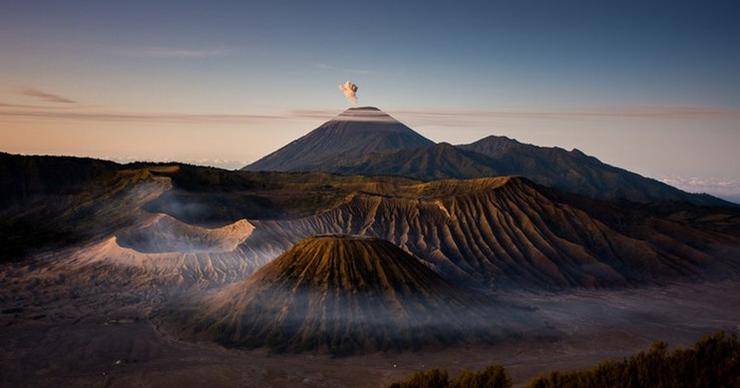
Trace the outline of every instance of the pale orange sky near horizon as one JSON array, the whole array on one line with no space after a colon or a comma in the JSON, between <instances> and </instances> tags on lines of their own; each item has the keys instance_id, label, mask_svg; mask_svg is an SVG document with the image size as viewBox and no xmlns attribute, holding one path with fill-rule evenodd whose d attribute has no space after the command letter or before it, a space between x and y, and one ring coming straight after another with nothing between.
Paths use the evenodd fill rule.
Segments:
<instances>
[{"instance_id":1,"label":"pale orange sky near horizon","mask_svg":"<svg viewBox=\"0 0 740 388\"><path fill-rule=\"evenodd\" d=\"M468 143L489 135L504 135L526 143L570 149L577 148L608 163L658 179L691 192L706 192L737 201L740 197L740 168L737 151L740 146L740 110L703 107L654 107L588 108L513 109L483 110L389 107L373 103L435 142ZM70 97L40 90L19 96L18 89L6 89L0 96L0 151L13 153L85 156L125 162L136 161L176 161L234 169L244 166L308 132L348 107L342 100L333 102L334 108L252 111L183 113L184 109L161 112L154 110L134 111L78 102L79 97Z\"/></svg>"},{"instance_id":2,"label":"pale orange sky near horizon","mask_svg":"<svg viewBox=\"0 0 740 388\"><path fill-rule=\"evenodd\" d=\"M87 156L118 160L184 161L229 168L235 168L253 161L304 134L343 110L345 106L338 104L336 109L322 109L228 114L132 112L83 106L60 106L41 101L32 103L39 107L0 107L0 150L13 153ZM437 142L468 143L491 134L508 136L523 142L546 146L557 146L568 149L577 148L604 161L654 177L677 175L695 175L701 171L695 170L697 152L712 152L718 177L729 176L735 171L734 147L737 143L737 132L727 129L740 122L740 111L678 107L632 107L619 109L499 110L391 109L387 111L422 134ZM729 149L723 150L716 145L724 145ZM723 153L730 157L721 159Z\"/></svg>"},{"instance_id":3,"label":"pale orange sky near horizon","mask_svg":"<svg viewBox=\"0 0 740 388\"><path fill-rule=\"evenodd\" d=\"M410 2L240 2L71 2L11 2L3 5L0 22L0 152L87 156L117 160L181 161L237 169L303 135L348 106L337 85L349 80L359 85L359 104L378 106L431 140L460 145L495 133L537 145L579 149L604 161L654 178L669 179L687 190L733 191L740 199L740 29L737 2L640 2L626 6L612 2Z\"/></svg>"}]
</instances>

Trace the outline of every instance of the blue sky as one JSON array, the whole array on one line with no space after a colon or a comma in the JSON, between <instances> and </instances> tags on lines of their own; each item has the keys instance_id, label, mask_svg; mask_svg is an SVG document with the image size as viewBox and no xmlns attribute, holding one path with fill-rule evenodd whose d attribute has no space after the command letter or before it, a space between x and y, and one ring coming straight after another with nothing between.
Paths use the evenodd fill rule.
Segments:
<instances>
[{"instance_id":1,"label":"blue sky","mask_svg":"<svg viewBox=\"0 0 740 388\"><path fill-rule=\"evenodd\" d=\"M309 130L348 106L335 85L349 79L358 84L360 104L379 106L434 140L461 144L489 134L503 134L533 143L581 149L606 161L658 178L740 181L737 151L740 145L740 3L729 1L556 1L512 1L460 2L418 1L308 2L304 1L176 2L3 1L0 22L0 146L4 151L30 153L60 153L118 158L198 160L212 164L249 162ZM445 112L444 120L429 120L427 112ZM308 116L307 110L323 112Z\"/></svg>"}]
</instances>

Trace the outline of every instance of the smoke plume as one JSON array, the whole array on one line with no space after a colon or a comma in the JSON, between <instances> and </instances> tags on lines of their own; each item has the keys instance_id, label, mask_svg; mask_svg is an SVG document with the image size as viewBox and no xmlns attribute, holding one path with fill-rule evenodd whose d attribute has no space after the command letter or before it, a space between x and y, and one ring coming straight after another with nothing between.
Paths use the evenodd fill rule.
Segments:
<instances>
[{"instance_id":1,"label":"smoke plume","mask_svg":"<svg viewBox=\"0 0 740 388\"><path fill-rule=\"evenodd\" d=\"M339 86L339 88L343 93L348 100L354 104L358 103L357 102L357 98L356 93L358 89L358 86L350 81L347 81Z\"/></svg>"}]
</instances>

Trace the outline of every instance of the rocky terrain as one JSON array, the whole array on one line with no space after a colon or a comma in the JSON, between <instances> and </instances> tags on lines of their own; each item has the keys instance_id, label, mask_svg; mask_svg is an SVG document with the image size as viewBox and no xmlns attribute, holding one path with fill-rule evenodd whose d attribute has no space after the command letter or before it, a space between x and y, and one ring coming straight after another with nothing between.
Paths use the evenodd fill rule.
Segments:
<instances>
[{"instance_id":1,"label":"rocky terrain","mask_svg":"<svg viewBox=\"0 0 740 388\"><path fill-rule=\"evenodd\" d=\"M695 223L655 215L641 208L592 203L551 191L522 178L489 178L474 180L419 183L398 188L395 195L380 193L354 193L340 205L313 216L287 220L255 221L255 233L246 240L247 245L286 248L304 237L319 233L342 233L372 236L385 239L416 255L453 282L490 288L520 288L555 289L573 287L601 287L650 284L672 279L719 276L738 272L737 233L722 228L713 230ZM734 225L738 222L738 213L735 209L716 210L712 217ZM613 217L603 217L607 210Z\"/></svg>"},{"instance_id":2,"label":"rocky terrain","mask_svg":"<svg viewBox=\"0 0 740 388\"><path fill-rule=\"evenodd\" d=\"M408 163L391 155L397 141L383 142L374 149L351 148L368 163L380 153L386 154L389 173L402 161L401 175L415 176L413 171L431 171L422 181L406 177L285 171L231 171L180 164L133 163L125 165L89 159L1 155L0 181L7 182L0 205L0 289L1 361L15 370L1 373L0 385L127 385L150 381L152 385L185 384L196 375L201 384L240 385L373 386L395 380L413 370L465 358L472 367L491 363L492 357L519 361L508 369L526 377L555 364L573 366L635 351L652 338L690 342L712 329L737 329L736 300L720 296L735 290L740 269L740 210L734 206L708 206L697 196L677 191L656 191L641 177L595 173L590 190L610 190L609 181L624 189L619 199L585 195L545 178L563 173L555 163L546 175L494 176L499 170L477 164L496 157L452 145L422 145L402 154L423 161ZM513 146L512 165L548 165L540 150ZM325 353L367 364L342 370ZM336 128L366 120L362 110L350 114ZM382 125L395 124L378 111L372 111ZM604 172L596 161L576 163ZM604 349L593 350L593 340L604 341ZM353 159L344 153L324 161ZM391 359L404 363L404 370L397 370ZM314 364L304 365L305 357L317 357ZM467 177L472 179L436 179L449 176ZM546 151L562 159L561 150ZM543 360L554 355L565 361Z\"/></svg>"},{"instance_id":3,"label":"rocky terrain","mask_svg":"<svg viewBox=\"0 0 740 388\"><path fill-rule=\"evenodd\" d=\"M188 297L184 307L176 306L165 313L168 325L194 337L211 339L226 345L251 348L266 346L278 351L321 350L336 354L385 350L417 349L423 347L447 345L462 341L483 343L492 341L496 335L504 338L516 329L533 331L536 324L525 324L526 309L496 304L491 298L465 291L447 282L420 261L387 241L375 238L341 235L320 235L304 239L249 278L195 303Z\"/></svg>"},{"instance_id":4,"label":"rocky terrain","mask_svg":"<svg viewBox=\"0 0 740 388\"><path fill-rule=\"evenodd\" d=\"M243 279L308 236L331 233L373 237L387 240L415 256L448 281L471 288L496 289L563 289L655 284L671 280L724 278L738 272L738 239L740 212L733 208L709 208L683 204L656 206L592 200L546 188L523 178L507 177L421 182L400 178L366 178L316 174L232 172L197 167L152 165L118 170L113 176L101 178L75 192L37 196L24 207L12 206L2 209L9 247L17 242L36 241L37 260L81 274L105 269L170 284L214 286ZM60 252L72 260L49 259Z\"/></svg>"},{"instance_id":5,"label":"rocky terrain","mask_svg":"<svg viewBox=\"0 0 740 388\"><path fill-rule=\"evenodd\" d=\"M112 290L107 287L80 290L70 295L73 284L59 284L52 288L32 281L35 275L4 270L0 277L0 360L3 366L0 376L0 387L46 387L70 386L225 387L237 385L248 387L382 387L405 378L415 371L442 367L456 373L463 369L479 369L493 363L504 365L518 386L550 371L586 368L604 360L617 360L644 349L657 340L667 341L671 346L689 345L705 334L719 329L736 330L740 317L738 310L740 287L737 282L677 283L667 286L617 290L577 291L565 293L503 293L496 298L504 303L525 304L534 310L540 323L557 332L557 336L507 338L488 345L461 344L420 351L395 351L364 353L339 357L315 352L279 353L223 347L215 343L177 340L149 320L151 304L161 303L152 298L142 299L129 291ZM24 307L11 309L20 298Z\"/></svg>"}]
</instances>

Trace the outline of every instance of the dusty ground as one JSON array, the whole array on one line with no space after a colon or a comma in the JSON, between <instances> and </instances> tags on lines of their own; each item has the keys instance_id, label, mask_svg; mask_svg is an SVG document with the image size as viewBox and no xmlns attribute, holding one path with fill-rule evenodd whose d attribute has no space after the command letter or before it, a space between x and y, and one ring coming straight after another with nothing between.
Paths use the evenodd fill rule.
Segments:
<instances>
[{"instance_id":1,"label":"dusty ground","mask_svg":"<svg viewBox=\"0 0 740 388\"><path fill-rule=\"evenodd\" d=\"M581 291L564 294L505 294L502 298L535 307L546 324L561 333L559 337L546 339L525 338L485 347L470 346L419 352L387 353L337 358L317 354L275 355L264 352L227 349L208 343L195 344L178 341L159 331L147 318L150 306L138 296L99 290L70 292L47 286L43 292L28 284L24 292L9 278L0 278L3 289L0 294L0 385L9 387L32 386L144 386L212 387L229 386L265 387L295 386L318 387L377 387L402 378L415 370L434 367L445 367L453 371L463 368L479 368L491 363L505 364L519 385L548 370L584 367L605 359L616 358L644 349L654 340L665 340L671 345L688 345L704 334L720 329L737 331L740 327L740 282L728 281L710 284L674 284L669 286L616 291Z\"/></svg>"}]
</instances>

